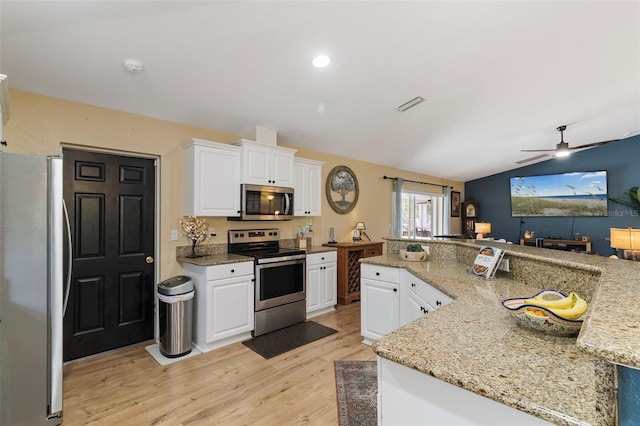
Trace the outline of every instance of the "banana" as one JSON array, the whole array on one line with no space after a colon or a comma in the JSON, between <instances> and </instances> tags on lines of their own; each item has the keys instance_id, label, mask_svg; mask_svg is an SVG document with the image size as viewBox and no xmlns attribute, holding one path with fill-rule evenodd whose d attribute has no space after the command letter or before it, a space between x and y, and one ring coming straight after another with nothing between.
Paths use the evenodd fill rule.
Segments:
<instances>
[{"instance_id":1,"label":"banana","mask_svg":"<svg viewBox=\"0 0 640 426\"><path fill-rule=\"evenodd\" d=\"M553 300L544 300L541 296L537 296L533 298L525 300L525 303L543 307L550 309L567 309L572 307L575 302L574 297L575 293L571 292L568 296L559 299Z\"/></svg>"},{"instance_id":2,"label":"banana","mask_svg":"<svg viewBox=\"0 0 640 426\"><path fill-rule=\"evenodd\" d=\"M553 309L548 309L558 316L565 319L578 319L586 312L588 308L588 304L585 300L574 294L576 299L574 304L572 307L565 309Z\"/></svg>"}]
</instances>

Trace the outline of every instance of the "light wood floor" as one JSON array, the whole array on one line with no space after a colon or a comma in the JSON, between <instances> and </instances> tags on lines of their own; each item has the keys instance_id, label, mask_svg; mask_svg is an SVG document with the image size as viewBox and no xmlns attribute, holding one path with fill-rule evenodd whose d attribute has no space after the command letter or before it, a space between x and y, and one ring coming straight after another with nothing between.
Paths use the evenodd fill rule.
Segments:
<instances>
[{"instance_id":1,"label":"light wood floor","mask_svg":"<svg viewBox=\"0 0 640 426\"><path fill-rule=\"evenodd\" d=\"M240 343L189 358L167 366L160 366L145 349L145 345L127 348L120 351L70 364L64 367L64 380L63 425L270 425L337 425L337 412L333 360L375 360L375 355L371 348L361 343L360 328L360 302L355 302L347 306L338 305L337 311L314 318L318 322L339 331L332 335L268 360L264 359Z\"/></svg>"}]
</instances>

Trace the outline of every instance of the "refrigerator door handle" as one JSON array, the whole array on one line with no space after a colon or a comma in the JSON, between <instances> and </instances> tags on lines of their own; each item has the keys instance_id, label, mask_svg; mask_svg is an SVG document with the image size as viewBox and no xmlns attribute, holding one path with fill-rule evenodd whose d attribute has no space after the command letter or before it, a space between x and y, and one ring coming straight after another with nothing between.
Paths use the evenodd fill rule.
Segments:
<instances>
[{"instance_id":1,"label":"refrigerator door handle","mask_svg":"<svg viewBox=\"0 0 640 426\"><path fill-rule=\"evenodd\" d=\"M65 279L65 284L63 308L63 318L66 313L70 291L72 273L73 255L72 237L71 234L70 223L67 206L64 200L62 202L63 208L66 227L67 247L67 275Z\"/></svg>"},{"instance_id":2,"label":"refrigerator door handle","mask_svg":"<svg viewBox=\"0 0 640 426\"><path fill-rule=\"evenodd\" d=\"M58 157L49 158L48 176L49 180L49 237L50 241L49 256L49 330L49 352L48 356L50 364L48 373L49 379L49 395L48 419L55 419L56 425L61 416L63 397L62 385L63 375L63 316L62 312L63 306L63 260L62 251L64 235L63 224L63 206L62 159Z\"/></svg>"}]
</instances>

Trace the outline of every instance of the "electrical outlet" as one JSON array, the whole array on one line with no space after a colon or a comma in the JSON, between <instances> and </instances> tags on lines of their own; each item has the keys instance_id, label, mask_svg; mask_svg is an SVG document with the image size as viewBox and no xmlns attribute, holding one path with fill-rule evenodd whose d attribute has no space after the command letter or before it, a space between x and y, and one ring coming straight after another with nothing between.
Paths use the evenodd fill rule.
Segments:
<instances>
[{"instance_id":1,"label":"electrical outlet","mask_svg":"<svg viewBox=\"0 0 640 426\"><path fill-rule=\"evenodd\" d=\"M497 269L505 272L510 272L510 270L509 259L503 259L500 263Z\"/></svg>"},{"instance_id":2,"label":"electrical outlet","mask_svg":"<svg viewBox=\"0 0 640 426\"><path fill-rule=\"evenodd\" d=\"M215 229L210 227L209 230L209 235L210 237L214 237L216 236Z\"/></svg>"},{"instance_id":3,"label":"electrical outlet","mask_svg":"<svg viewBox=\"0 0 640 426\"><path fill-rule=\"evenodd\" d=\"M179 237L178 236L178 231L176 230L171 230L170 235L171 233L170 239L171 237L171 241L177 241Z\"/></svg>"},{"instance_id":4,"label":"electrical outlet","mask_svg":"<svg viewBox=\"0 0 640 426\"><path fill-rule=\"evenodd\" d=\"M421 245L422 249L426 252L427 256L430 255L430 249L428 245Z\"/></svg>"}]
</instances>

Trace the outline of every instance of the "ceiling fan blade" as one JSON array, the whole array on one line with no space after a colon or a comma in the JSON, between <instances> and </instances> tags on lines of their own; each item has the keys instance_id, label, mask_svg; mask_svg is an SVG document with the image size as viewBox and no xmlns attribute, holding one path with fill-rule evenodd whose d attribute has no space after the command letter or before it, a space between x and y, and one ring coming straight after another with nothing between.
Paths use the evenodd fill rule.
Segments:
<instances>
[{"instance_id":1,"label":"ceiling fan blade","mask_svg":"<svg viewBox=\"0 0 640 426\"><path fill-rule=\"evenodd\" d=\"M621 139L614 139L616 140L611 140L598 142L582 145L574 147L570 147L569 149L572 150L582 149L592 147L606 144L618 141Z\"/></svg>"},{"instance_id":2,"label":"ceiling fan blade","mask_svg":"<svg viewBox=\"0 0 640 426\"><path fill-rule=\"evenodd\" d=\"M524 164L533 161L538 160L542 158L549 157L549 155L547 154L540 154L535 156L527 158L522 160L516 161L517 164Z\"/></svg>"},{"instance_id":3,"label":"ceiling fan blade","mask_svg":"<svg viewBox=\"0 0 640 426\"><path fill-rule=\"evenodd\" d=\"M522 149L519 151L524 152L553 152L557 150L553 149L532 149Z\"/></svg>"}]
</instances>

